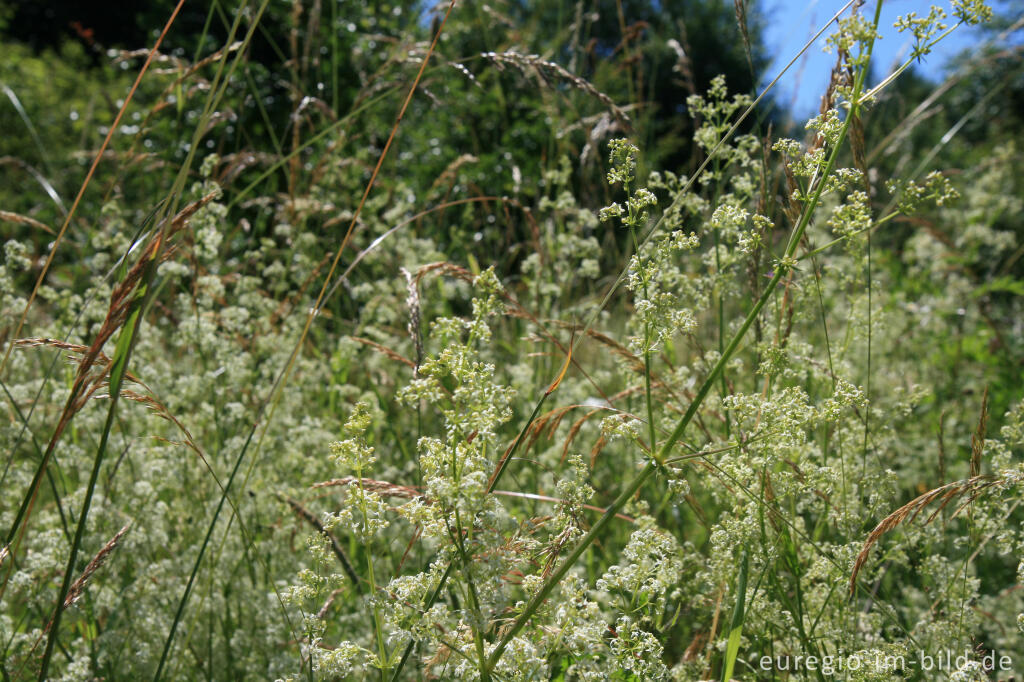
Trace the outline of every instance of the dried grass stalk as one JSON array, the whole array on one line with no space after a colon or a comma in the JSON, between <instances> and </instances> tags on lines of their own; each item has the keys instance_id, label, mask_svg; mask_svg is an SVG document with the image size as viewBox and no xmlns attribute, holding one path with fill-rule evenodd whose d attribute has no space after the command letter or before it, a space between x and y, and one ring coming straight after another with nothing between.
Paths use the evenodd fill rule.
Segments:
<instances>
[{"instance_id":1,"label":"dried grass stalk","mask_svg":"<svg viewBox=\"0 0 1024 682\"><path fill-rule=\"evenodd\" d=\"M354 336L350 336L349 338L364 345L374 349L390 359L401 363L415 369L417 368L417 364L396 352L378 343L366 338Z\"/></svg>"},{"instance_id":2,"label":"dried grass stalk","mask_svg":"<svg viewBox=\"0 0 1024 682\"><path fill-rule=\"evenodd\" d=\"M424 276L430 273L436 272L440 275L450 275L471 283L476 279L471 272L465 268L446 261L440 261L434 263L426 264L417 269L416 274L416 282L418 286Z\"/></svg>"},{"instance_id":3,"label":"dried grass stalk","mask_svg":"<svg viewBox=\"0 0 1024 682\"><path fill-rule=\"evenodd\" d=\"M550 85L552 80L563 82L584 93L596 99L606 106L619 123L626 128L631 128L631 122L627 114L607 95L601 92L588 81L568 71L563 67L555 63L543 59L535 54L525 55L512 51L501 53L487 52L480 55L485 59L493 63L500 69L507 65L513 66L525 73L534 75L546 85Z\"/></svg>"},{"instance_id":4,"label":"dried grass stalk","mask_svg":"<svg viewBox=\"0 0 1024 682\"><path fill-rule=\"evenodd\" d=\"M295 500L278 493L277 497L284 502L301 518L312 526L322 535L328 539L332 550L347 576L357 590L362 591L362 584L351 563L335 536L326 529L317 517ZM321 610L326 610L330 605L330 601Z\"/></svg>"},{"instance_id":5,"label":"dried grass stalk","mask_svg":"<svg viewBox=\"0 0 1024 682\"><path fill-rule=\"evenodd\" d=\"M339 595L343 593L343 588L337 588L331 592L324 604L318 612L316 617L321 620L325 618L330 608L334 603Z\"/></svg>"},{"instance_id":6,"label":"dried grass stalk","mask_svg":"<svg viewBox=\"0 0 1024 682\"><path fill-rule=\"evenodd\" d=\"M607 442L606 436L601 435L592 448L590 452L590 464L591 470L595 466L597 458L603 449Z\"/></svg>"},{"instance_id":7,"label":"dried grass stalk","mask_svg":"<svg viewBox=\"0 0 1024 682\"><path fill-rule=\"evenodd\" d=\"M972 445L972 454L970 464L970 472L971 476L978 476L981 472L981 460L984 449L988 417L988 386L983 392L981 411L978 424L975 432L972 436L971 447Z\"/></svg>"},{"instance_id":8,"label":"dried grass stalk","mask_svg":"<svg viewBox=\"0 0 1024 682\"><path fill-rule=\"evenodd\" d=\"M528 432L529 438L525 443L525 447L524 452L530 450L540 438L545 429L547 430L547 438L551 439L567 413L584 405L572 404L553 409L544 414L538 416L534 423L530 425Z\"/></svg>"},{"instance_id":9,"label":"dried grass stalk","mask_svg":"<svg viewBox=\"0 0 1024 682\"><path fill-rule=\"evenodd\" d=\"M925 520L926 525L930 523L954 500L958 499L962 500L953 513L954 517L976 500L981 494L992 489L1001 490L1014 485L1024 484L1024 471L1010 471L1001 476L981 475L949 483L924 493L896 510L883 519L868 536L854 563L849 583L850 595L854 594L858 574L865 564L871 549L884 534L907 522L913 522L925 508L938 500L941 504Z\"/></svg>"},{"instance_id":10,"label":"dried grass stalk","mask_svg":"<svg viewBox=\"0 0 1024 682\"><path fill-rule=\"evenodd\" d=\"M470 154L462 154L448 164L444 171L434 180L429 189L432 190L449 183L455 183L459 169L464 165L477 163L479 158Z\"/></svg>"},{"instance_id":11,"label":"dried grass stalk","mask_svg":"<svg viewBox=\"0 0 1024 682\"><path fill-rule=\"evenodd\" d=\"M585 423L593 416L601 411L601 408L591 410L581 417L574 421L570 428L569 432L564 443L560 461L564 462L567 456L572 443ZM592 459L597 455L592 452Z\"/></svg>"},{"instance_id":12,"label":"dried grass stalk","mask_svg":"<svg viewBox=\"0 0 1024 682\"><path fill-rule=\"evenodd\" d=\"M414 488L390 483L385 481L363 478L361 480L354 477L343 477L343 478L327 480L313 484L312 488L317 488L343 486L347 486L355 481L360 480L361 486L368 491L392 497L400 497L408 499L412 499L423 496L420 492Z\"/></svg>"},{"instance_id":13,"label":"dried grass stalk","mask_svg":"<svg viewBox=\"0 0 1024 682\"><path fill-rule=\"evenodd\" d=\"M72 412L77 412L102 389L107 387L109 372L113 361L101 351L97 350L93 353L93 348L79 344L74 344L51 338L30 337L14 340L14 347L29 348L46 346L68 351L67 359L71 364L78 365L79 369L77 381L81 381L84 388L72 406ZM125 371L124 380L138 385L151 392L148 386L132 373ZM87 363L98 364L96 368L83 372L83 366ZM98 397L106 397L101 392Z\"/></svg>"},{"instance_id":14,"label":"dried grass stalk","mask_svg":"<svg viewBox=\"0 0 1024 682\"><path fill-rule=\"evenodd\" d=\"M42 230L52 235L56 234L53 229L41 222L30 217L8 211L0 210L0 221L6 221L21 224L25 224Z\"/></svg>"},{"instance_id":15,"label":"dried grass stalk","mask_svg":"<svg viewBox=\"0 0 1024 682\"><path fill-rule=\"evenodd\" d=\"M120 393L121 397L146 406L158 416L173 424L181 432L185 439L182 443L195 452L213 474L205 454L198 445L190 432L168 409L158 398L153 395L153 391L143 382L126 370L124 379L141 387L150 394L146 395L127 389L122 389ZM25 348L47 346L69 351L68 360L74 364L79 364L82 360L79 356L89 352L89 347L49 338L39 338L34 337L15 340L15 346ZM83 399L94 398L109 398L108 394L96 392L108 385L105 371L93 381ZM95 358L107 369L112 361L100 351Z\"/></svg>"},{"instance_id":16,"label":"dried grass stalk","mask_svg":"<svg viewBox=\"0 0 1024 682\"><path fill-rule=\"evenodd\" d=\"M81 596L91 576L104 564L118 544L121 539L131 527L131 522L128 522L104 545L89 563L82 574L70 587L64 602L65 609L74 604Z\"/></svg>"},{"instance_id":17,"label":"dried grass stalk","mask_svg":"<svg viewBox=\"0 0 1024 682\"><path fill-rule=\"evenodd\" d=\"M409 320L407 329L413 341L415 352L414 377L419 379L419 368L423 363L424 351L421 333L421 316L420 301L417 282L411 273L403 267L399 270L406 279L408 296L406 302L409 308Z\"/></svg>"}]
</instances>

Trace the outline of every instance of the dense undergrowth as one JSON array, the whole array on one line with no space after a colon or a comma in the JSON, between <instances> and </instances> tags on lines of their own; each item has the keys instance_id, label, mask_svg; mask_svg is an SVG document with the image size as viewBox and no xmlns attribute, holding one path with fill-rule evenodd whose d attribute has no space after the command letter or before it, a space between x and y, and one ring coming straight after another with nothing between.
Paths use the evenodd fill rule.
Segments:
<instances>
[{"instance_id":1,"label":"dense undergrowth","mask_svg":"<svg viewBox=\"0 0 1024 682\"><path fill-rule=\"evenodd\" d=\"M750 88L762 63L753 9L620 3L452 4L425 11L375 2L358 16L318 3L214 5L200 34L137 52L110 51L111 68L89 69L78 47L40 54L5 44L3 127L12 134L0 163L2 395L0 509L0 663L5 679L850 679L1007 679L1024 674L1024 464L1020 118L1021 58L1005 33L965 60L937 90L913 75L872 79L873 42L898 29L916 37L910 66L951 29L992 18L982 3L955 0L950 8L879 28L875 6L848 10L828 28L837 63L819 117L795 127ZM718 26L724 47L698 63L708 32Z\"/></svg>"}]
</instances>

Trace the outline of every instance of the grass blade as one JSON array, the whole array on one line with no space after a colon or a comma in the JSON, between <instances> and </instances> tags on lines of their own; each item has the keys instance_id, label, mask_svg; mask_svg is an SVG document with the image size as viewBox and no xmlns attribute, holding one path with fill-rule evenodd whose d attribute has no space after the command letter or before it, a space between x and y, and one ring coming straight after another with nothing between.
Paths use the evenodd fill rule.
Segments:
<instances>
[{"instance_id":1,"label":"grass blade","mask_svg":"<svg viewBox=\"0 0 1024 682\"><path fill-rule=\"evenodd\" d=\"M731 621L724 664L721 677L721 682L727 682L731 680L741 641L748 574L749 558L749 551L745 549L742 555L736 589L736 601Z\"/></svg>"},{"instance_id":2,"label":"grass blade","mask_svg":"<svg viewBox=\"0 0 1024 682\"><path fill-rule=\"evenodd\" d=\"M143 282L135 294L130 306L127 319L119 335L109 378L110 402L105 423L97 450L81 510L79 514L75 533L54 612L41 664L39 676L40 681L47 679L48 668L59 633L59 627L63 613L68 606L67 599L78 553L80 549L95 489L106 451L110 433L115 419L120 391L137 332L142 318L141 313L147 301L148 281L154 275L157 263L152 257L146 265Z\"/></svg>"}]
</instances>

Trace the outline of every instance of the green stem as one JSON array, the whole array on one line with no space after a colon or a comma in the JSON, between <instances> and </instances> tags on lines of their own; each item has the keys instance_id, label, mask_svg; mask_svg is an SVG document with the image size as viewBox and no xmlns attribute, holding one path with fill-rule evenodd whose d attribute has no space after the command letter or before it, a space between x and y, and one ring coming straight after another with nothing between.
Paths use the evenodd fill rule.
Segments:
<instances>
[{"instance_id":1,"label":"green stem","mask_svg":"<svg viewBox=\"0 0 1024 682\"><path fill-rule=\"evenodd\" d=\"M656 451L656 428L654 420L652 395L651 390L651 356L650 352L651 336L651 326L649 321L645 321L644 330L644 351L643 355L644 365L645 397L649 433L649 447L651 452ZM635 227L631 226L630 231L633 242L635 256L640 263L640 250ZM647 279L645 275L642 280L643 297L649 299ZM630 206L630 222L635 224L632 206Z\"/></svg>"},{"instance_id":2,"label":"green stem","mask_svg":"<svg viewBox=\"0 0 1024 682\"><path fill-rule=\"evenodd\" d=\"M893 212L879 219L870 225L833 240L820 247L805 253L797 257L798 261L813 257L842 242L844 242L855 236L874 230L887 222L901 214L898 212Z\"/></svg>"},{"instance_id":3,"label":"green stem","mask_svg":"<svg viewBox=\"0 0 1024 682\"><path fill-rule=\"evenodd\" d=\"M748 313L743 323L724 350L717 363L704 381L672 433L636 478L629 483L598 521L552 574L500 639L488 660L488 669L492 670L510 642L527 623L569 570L603 531L614 516L654 473L679 441L728 361L738 348L747 332L789 269L785 263L791 260L824 192L824 182L820 181L817 185L789 239L784 254L783 262L778 265L762 295ZM862 66L855 81L851 108L820 177L822 181L834 171L839 151L848 134L850 126L857 112L860 95L867 69ZM879 21L876 13L875 25Z\"/></svg>"},{"instance_id":4,"label":"green stem","mask_svg":"<svg viewBox=\"0 0 1024 682\"><path fill-rule=\"evenodd\" d=\"M429 610L438 599L450 575L454 562L450 561L446 567L445 571L434 590L425 602L425 610ZM396 667L390 682L398 682L402 671L415 645L415 641L413 638L407 645L402 657Z\"/></svg>"},{"instance_id":5,"label":"green stem","mask_svg":"<svg viewBox=\"0 0 1024 682\"><path fill-rule=\"evenodd\" d=\"M470 563L466 553L462 526L459 512L457 508L455 512L456 520L456 546L458 550L466 579L468 588L470 606L473 620L470 624L478 657L481 682L489 682L490 678L489 672L486 666L486 657L483 639L479 626L483 621L482 613L480 609L478 596L472 576Z\"/></svg>"},{"instance_id":6,"label":"green stem","mask_svg":"<svg viewBox=\"0 0 1024 682\"><path fill-rule=\"evenodd\" d=\"M912 57L908 59L876 86L866 93L860 99L859 104L867 101L874 97L879 92L890 84L917 61L920 61L920 57ZM928 43L925 48L926 52L920 56L929 53L932 48L949 35L964 22L959 22L946 30L936 38Z\"/></svg>"},{"instance_id":7,"label":"green stem","mask_svg":"<svg viewBox=\"0 0 1024 682\"><path fill-rule=\"evenodd\" d=\"M105 457L109 435L115 419L121 387L127 368L136 335L141 324L144 309L149 300L150 284L156 269L156 261L151 259L145 268L142 284L136 293L119 336L109 377L109 395L110 403L79 517L70 553L58 595L38 678L41 682L47 679L48 668L59 634L59 627L65 607L65 603L85 529L100 470Z\"/></svg>"},{"instance_id":8,"label":"green stem","mask_svg":"<svg viewBox=\"0 0 1024 682\"><path fill-rule=\"evenodd\" d=\"M386 679L388 657L381 619L380 608L375 604L373 608L373 616L376 640L378 647L378 655L381 663L380 676L382 682ZM373 553L369 538L364 535L361 539L366 553L367 577L370 589L371 600L376 597L377 589L373 559ZM358 484L361 493L359 505L364 525L364 532L369 527L368 518L368 512L366 504L366 491L364 485L362 468L358 468L356 472Z\"/></svg>"},{"instance_id":9,"label":"green stem","mask_svg":"<svg viewBox=\"0 0 1024 682\"><path fill-rule=\"evenodd\" d=\"M536 419L545 401L553 390L549 387L541 396L532 413L507 455L501 459L486 489L489 495L495 488L510 460L514 457L530 428ZM434 590L424 603L424 611L428 610L434 605L441 594L449 578L454 565L454 561L449 561L445 571ZM415 645L415 640L408 643L398 664L391 678L391 682L397 682ZM490 666L484 666L489 670Z\"/></svg>"},{"instance_id":10,"label":"green stem","mask_svg":"<svg viewBox=\"0 0 1024 682\"><path fill-rule=\"evenodd\" d=\"M626 486L612 504L568 556L549 577L541 589L530 601L499 642L487 661L487 670L493 670L508 643L525 625L569 570L601 533L625 504L657 470L659 466L650 459L638 476Z\"/></svg>"}]
</instances>

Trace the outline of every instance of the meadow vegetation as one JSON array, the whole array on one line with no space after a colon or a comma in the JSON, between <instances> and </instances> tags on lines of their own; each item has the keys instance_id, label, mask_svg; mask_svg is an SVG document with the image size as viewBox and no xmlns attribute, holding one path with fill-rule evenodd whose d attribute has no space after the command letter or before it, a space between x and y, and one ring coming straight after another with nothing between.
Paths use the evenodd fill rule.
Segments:
<instances>
[{"instance_id":1,"label":"meadow vegetation","mask_svg":"<svg viewBox=\"0 0 1024 682\"><path fill-rule=\"evenodd\" d=\"M1024 248L1020 21L966 0L879 26L879 5L848 6L821 28L836 62L817 117L797 124L757 87L766 63L759 14L748 3L536 0L428 4L236 0L199 10L161 1L132 19L146 49L76 27L78 38L23 45L11 36L22 15L0 2L5 56L0 67L0 343L0 667L4 679L703 680L989 680L1024 676ZM959 60L937 86L912 69L948 32L988 22L987 42ZM915 48L891 79L871 60L876 40L909 34Z\"/></svg>"}]
</instances>

